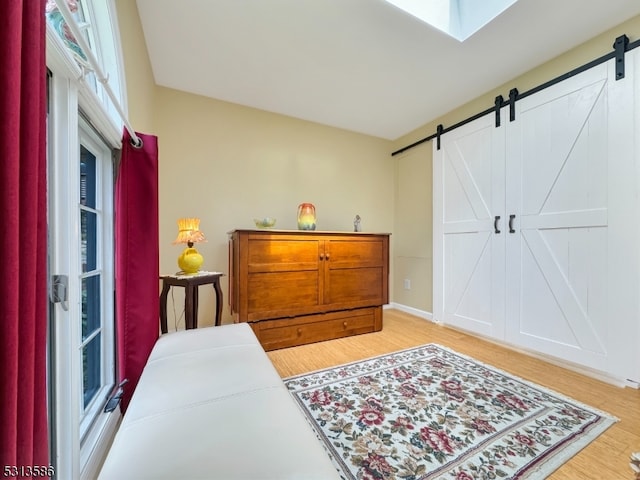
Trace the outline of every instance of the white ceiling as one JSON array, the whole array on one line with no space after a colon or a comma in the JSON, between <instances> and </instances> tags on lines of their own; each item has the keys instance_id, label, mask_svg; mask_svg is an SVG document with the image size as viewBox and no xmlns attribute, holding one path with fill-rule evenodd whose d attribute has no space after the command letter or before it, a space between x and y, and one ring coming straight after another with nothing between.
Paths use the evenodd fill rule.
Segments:
<instances>
[{"instance_id":1,"label":"white ceiling","mask_svg":"<svg viewBox=\"0 0 640 480\"><path fill-rule=\"evenodd\" d=\"M156 83L163 86L387 139L395 139L640 13L640 0L520 0L467 40L461 43L382 0L136 0Z\"/></svg>"}]
</instances>

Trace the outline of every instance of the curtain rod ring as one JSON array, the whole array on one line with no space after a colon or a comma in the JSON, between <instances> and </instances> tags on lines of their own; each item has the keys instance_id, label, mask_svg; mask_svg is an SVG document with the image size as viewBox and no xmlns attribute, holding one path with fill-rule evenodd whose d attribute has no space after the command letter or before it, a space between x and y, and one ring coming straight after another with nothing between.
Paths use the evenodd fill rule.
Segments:
<instances>
[{"instance_id":1,"label":"curtain rod ring","mask_svg":"<svg viewBox=\"0 0 640 480\"><path fill-rule=\"evenodd\" d=\"M139 149L143 147L143 141L140 137L132 138L130 139L130 143L134 148ZM137 138L137 142L136 139L136 138Z\"/></svg>"}]
</instances>

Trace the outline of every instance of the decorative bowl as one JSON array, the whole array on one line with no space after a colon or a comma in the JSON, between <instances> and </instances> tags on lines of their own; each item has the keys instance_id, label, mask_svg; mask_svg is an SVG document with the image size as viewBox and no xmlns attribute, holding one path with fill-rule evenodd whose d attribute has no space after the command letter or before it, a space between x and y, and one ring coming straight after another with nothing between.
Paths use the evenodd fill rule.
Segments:
<instances>
[{"instance_id":1,"label":"decorative bowl","mask_svg":"<svg viewBox=\"0 0 640 480\"><path fill-rule=\"evenodd\" d=\"M270 228L274 226L276 222L275 218L268 217L264 217L259 219L254 217L254 221L257 228Z\"/></svg>"}]
</instances>

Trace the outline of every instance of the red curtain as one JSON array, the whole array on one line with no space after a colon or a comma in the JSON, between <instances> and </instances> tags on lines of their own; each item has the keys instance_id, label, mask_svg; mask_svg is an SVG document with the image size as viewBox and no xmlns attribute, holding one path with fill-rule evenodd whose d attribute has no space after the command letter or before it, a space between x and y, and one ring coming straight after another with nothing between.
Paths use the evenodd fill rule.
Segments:
<instances>
[{"instance_id":1,"label":"red curtain","mask_svg":"<svg viewBox=\"0 0 640 480\"><path fill-rule=\"evenodd\" d=\"M159 335L159 256L158 189L158 152L157 137L135 133L144 142L139 148L132 145L129 133L124 131L122 153L116 181L115 221L116 225L115 245L116 253L116 321L119 380L127 379L120 408L125 411L151 350Z\"/></svg>"},{"instance_id":2,"label":"red curtain","mask_svg":"<svg viewBox=\"0 0 640 480\"><path fill-rule=\"evenodd\" d=\"M0 313L0 431L0 465L6 477L5 468L49 464L46 375L47 321L47 229L46 166L46 77L44 0L3 2L0 36L0 114L2 125L0 132L0 222L2 229L0 245L4 283Z\"/></svg>"}]
</instances>

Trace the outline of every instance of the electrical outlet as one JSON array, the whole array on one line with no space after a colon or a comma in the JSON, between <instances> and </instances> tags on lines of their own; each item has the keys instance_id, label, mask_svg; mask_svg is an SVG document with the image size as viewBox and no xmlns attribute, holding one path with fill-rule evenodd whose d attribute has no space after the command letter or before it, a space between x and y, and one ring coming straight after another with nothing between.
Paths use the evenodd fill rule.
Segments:
<instances>
[{"instance_id":1,"label":"electrical outlet","mask_svg":"<svg viewBox=\"0 0 640 480\"><path fill-rule=\"evenodd\" d=\"M411 283L410 279L404 279L404 289L406 290L410 290L411 288Z\"/></svg>"}]
</instances>

